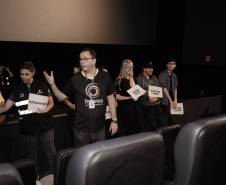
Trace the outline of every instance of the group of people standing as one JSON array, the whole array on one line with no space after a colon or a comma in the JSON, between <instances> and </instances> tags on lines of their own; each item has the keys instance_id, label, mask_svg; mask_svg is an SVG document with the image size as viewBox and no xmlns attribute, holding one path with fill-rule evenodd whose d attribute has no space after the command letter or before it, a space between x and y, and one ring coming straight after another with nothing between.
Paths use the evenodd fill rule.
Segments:
<instances>
[{"instance_id":1,"label":"group of people standing","mask_svg":"<svg viewBox=\"0 0 226 185\"><path fill-rule=\"evenodd\" d=\"M56 151L54 144L54 133L51 118L51 113L54 103L51 91L59 102L64 102L74 113L73 128L74 147L78 147L105 139L106 133L106 122L105 118L106 108L108 106L111 117L109 124L109 129L107 130L112 136L118 134L119 136L132 134L143 131L150 131L167 124L172 121L167 118L171 118L169 111L171 107L175 107L177 103L177 76L173 71L176 66L176 62L173 58L167 61L167 69L161 73L158 79L153 73L153 66L152 62L145 62L143 65L143 70L136 80L133 73L133 64L132 60L128 59L123 60L121 66L119 74L114 83L108 72L96 67L96 53L93 49L85 48L79 53L80 71L75 73L66 84L64 89L60 90L55 83L53 71L50 74L44 71L44 76L48 84L34 79L35 68L32 62L25 62L20 69L20 76L22 80L14 89L5 103L0 106L0 113L6 112L15 105L18 110L20 130L24 140L26 151L26 157L33 159L38 169L39 163L37 151L41 143L47 156L50 170L52 169L53 161ZM146 93L138 99L133 99L126 91L137 84L139 84L143 89L147 91L149 85L160 86L163 88L164 96L162 99L151 97ZM45 108L32 111L28 109L29 97L30 93L49 97Z\"/></svg>"},{"instance_id":2,"label":"group of people standing","mask_svg":"<svg viewBox=\"0 0 226 185\"><path fill-rule=\"evenodd\" d=\"M133 71L133 64L132 60L128 59L123 60L121 66L120 73L117 78L115 82L116 92L116 99L118 102L117 112L119 121L121 128L122 135L126 135L144 131L152 131L162 126L174 123L174 119L170 112L170 108L175 108L177 104L177 86L178 82L176 74L172 71L176 68L176 63L175 59L171 58L166 61L166 70L160 73L158 78L153 74L154 70L153 62L149 61L145 61L142 65L142 71L136 79L134 78ZM135 85L136 83L145 90L145 94L138 99L133 99L127 91ZM150 85L160 87L162 87L163 93L163 98L153 97L148 95L148 89Z\"/></svg>"}]
</instances>

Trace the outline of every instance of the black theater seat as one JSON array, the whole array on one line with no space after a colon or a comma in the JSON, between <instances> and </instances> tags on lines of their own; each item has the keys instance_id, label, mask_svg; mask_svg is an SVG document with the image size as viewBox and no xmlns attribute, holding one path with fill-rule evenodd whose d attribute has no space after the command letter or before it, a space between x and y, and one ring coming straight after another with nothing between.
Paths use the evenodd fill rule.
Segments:
<instances>
[{"instance_id":1,"label":"black theater seat","mask_svg":"<svg viewBox=\"0 0 226 185\"><path fill-rule=\"evenodd\" d=\"M221 115L198 120L187 124L181 129L176 140L175 147L175 166L176 168L174 184L177 185L226 185L226 114Z\"/></svg>"},{"instance_id":2,"label":"black theater seat","mask_svg":"<svg viewBox=\"0 0 226 185\"><path fill-rule=\"evenodd\" d=\"M23 181L23 184L26 185L36 185L36 182L37 176L34 162L30 159L22 159L11 163L18 171Z\"/></svg>"},{"instance_id":3,"label":"black theater seat","mask_svg":"<svg viewBox=\"0 0 226 185\"><path fill-rule=\"evenodd\" d=\"M182 126L179 124L173 124L175 125L165 126L157 129L156 132L162 135L163 137L164 142L165 150L164 175L164 179L166 180L173 181L174 179L175 170L174 151L174 147L177 135Z\"/></svg>"},{"instance_id":4,"label":"black theater seat","mask_svg":"<svg viewBox=\"0 0 226 185\"><path fill-rule=\"evenodd\" d=\"M0 163L0 185L23 185L23 183L21 177L19 173L14 166L8 163Z\"/></svg>"},{"instance_id":5,"label":"black theater seat","mask_svg":"<svg viewBox=\"0 0 226 185\"><path fill-rule=\"evenodd\" d=\"M74 151L74 153L69 163L66 176L66 185L162 185L163 181L164 155L164 148L163 139L160 134L151 132L144 132L146 133L141 133L108 140L103 141L84 146Z\"/></svg>"},{"instance_id":6,"label":"black theater seat","mask_svg":"<svg viewBox=\"0 0 226 185\"><path fill-rule=\"evenodd\" d=\"M72 156L73 152L74 152L74 148L66 148L68 149L63 149L57 152L54 162L54 185L65 185L65 180L66 172L68 164L69 161Z\"/></svg>"}]
</instances>

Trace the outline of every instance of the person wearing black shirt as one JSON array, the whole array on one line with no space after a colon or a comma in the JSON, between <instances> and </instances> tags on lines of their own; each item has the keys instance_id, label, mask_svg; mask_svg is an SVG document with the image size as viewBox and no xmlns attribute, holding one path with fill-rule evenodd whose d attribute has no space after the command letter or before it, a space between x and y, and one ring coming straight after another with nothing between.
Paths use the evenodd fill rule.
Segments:
<instances>
[{"instance_id":1,"label":"person wearing black shirt","mask_svg":"<svg viewBox=\"0 0 226 185\"><path fill-rule=\"evenodd\" d=\"M36 71L34 66L32 62L25 62L20 69L20 75L22 82L16 86L3 106L0 107L0 113L7 111L15 105L18 111L20 132L21 132L24 143L25 151L25 158L29 158L34 160L38 174L40 169L41 164L38 162L40 161L38 153L39 153L42 146L48 159L48 165L50 174L52 169L53 164L53 160L56 152L54 142L54 131L52 125L50 110L53 108L54 104L50 91L47 84L38 80L34 79L34 76ZM29 96L33 95L41 97L45 97L46 101L45 105L41 109L40 107L35 110L29 108ZM37 100L36 105L41 103Z\"/></svg>"},{"instance_id":2,"label":"person wearing black shirt","mask_svg":"<svg viewBox=\"0 0 226 185\"><path fill-rule=\"evenodd\" d=\"M116 91L117 89L116 98L118 103L117 110L120 130L119 128L119 135L121 136L133 134L143 131L144 123L142 110L140 105L136 99L133 99L127 91L128 90L135 86L135 83L133 75L133 64L132 60L128 59L124 59L122 62L119 75L116 79L115 83Z\"/></svg>"},{"instance_id":3,"label":"person wearing black shirt","mask_svg":"<svg viewBox=\"0 0 226 185\"><path fill-rule=\"evenodd\" d=\"M70 106L74 110L75 116L74 125L73 123L74 143L75 147L79 147L84 145L105 139L105 115L106 105L109 105L112 118L110 127L110 131L113 136L116 133L118 128L117 121L116 111L116 107L114 95L115 92L113 83L108 73L103 71L96 68L96 52L90 48L86 48L80 52L79 58L80 62L80 67L81 71L73 75L70 80L66 85L63 92L58 89L54 81L54 78L52 70L50 76L45 70L44 75L48 83L49 83L54 94L59 101L64 101L66 105L71 105L69 98L73 97L74 106Z\"/></svg>"}]
</instances>

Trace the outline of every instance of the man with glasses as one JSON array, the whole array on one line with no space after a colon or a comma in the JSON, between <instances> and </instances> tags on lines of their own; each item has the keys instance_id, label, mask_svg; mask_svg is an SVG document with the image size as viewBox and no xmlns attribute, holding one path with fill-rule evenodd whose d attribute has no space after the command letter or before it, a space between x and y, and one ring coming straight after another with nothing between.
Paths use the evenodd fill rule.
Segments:
<instances>
[{"instance_id":1,"label":"man with glasses","mask_svg":"<svg viewBox=\"0 0 226 185\"><path fill-rule=\"evenodd\" d=\"M44 75L47 81L50 85L53 93L59 101L63 101L67 104L69 103L69 97L73 97L75 103L73 107L75 115L75 119L73 125L74 143L75 147L79 147L84 145L105 139L105 114L106 106L108 103L112 117L109 133L110 131L113 136L117 131L118 129L116 111L116 102L114 96L115 91L113 83L108 73L103 71L96 68L96 52L90 48L86 48L80 52L79 58L80 62L80 67L81 71L73 75L69 82L66 85L63 92L58 89L54 81L53 71L49 76L44 70Z\"/></svg>"},{"instance_id":2,"label":"man with glasses","mask_svg":"<svg viewBox=\"0 0 226 185\"><path fill-rule=\"evenodd\" d=\"M165 125L171 124L175 122L175 118L170 112L170 108L176 108L177 104L177 91L178 81L177 76L173 71L176 67L176 60L172 58L168 58L166 62L166 70L162 71L159 75L159 82L163 89L163 98L161 102L162 110L163 114L164 124Z\"/></svg>"}]
</instances>

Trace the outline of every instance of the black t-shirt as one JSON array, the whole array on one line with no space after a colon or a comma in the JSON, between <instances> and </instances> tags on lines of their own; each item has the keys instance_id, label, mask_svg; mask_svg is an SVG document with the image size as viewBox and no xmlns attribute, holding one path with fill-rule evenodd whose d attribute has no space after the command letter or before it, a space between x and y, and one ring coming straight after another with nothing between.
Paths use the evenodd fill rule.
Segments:
<instances>
[{"instance_id":1,"label":"black t-shirt","mask_svg":"<svg viewBox=\"0 0 226 185\"><path fill-rule=\"evenodd\" d=\"M99 70L97 74L93 80L87 79L81 73L81 72L74 75L64 89L64 93L69 97L73 96L75 104L75 115L76 119L74 122L74 126L82 130L83 131L92 133L97 131L102 128L104 125L106 105L107 105L107 96L112 94L115 92L113 83L108 73L103 71ZM94 102L94 108L90 108L89 105L90 100Z\"/></svg>"},{"instance_id":2,"label":"black t-shirt","mask_svg":"<svg viewBox=\"0 0 226 185\"><path fill-rule=\"evenodd\" d=\"M34 80L30 86L29 88L26 84L25 84L21 82L17 87L15 87L10 96L9 99L15 102L15 106L17 107L19 116L19 120L20 130L22 134L27 135L35 135L48 130L52 128L52 116L50 112L48 113L43 114L31 113L28 109L28 101L29 93L31 93L39 95L50 96L51 94L47 84L43 82L36 80Z\"/></svg>"},{"instance_id":3,"label":"black t-shirt","mask_svg":"<svg viewBox=\"0 0 226 185\"><path fill-rule=\"evenodd\" d=\"M130 97L129 93L126 91L131 88L130 84L130 80L126 79L122 78L124 79L119 80L119 79L116 80L115 85L116 90L117 94L120 94L122 96ZM120 101L117 103L122 104L134 102L132 99L127 99L129 100Z\"/></svg>"}]
</instances>

